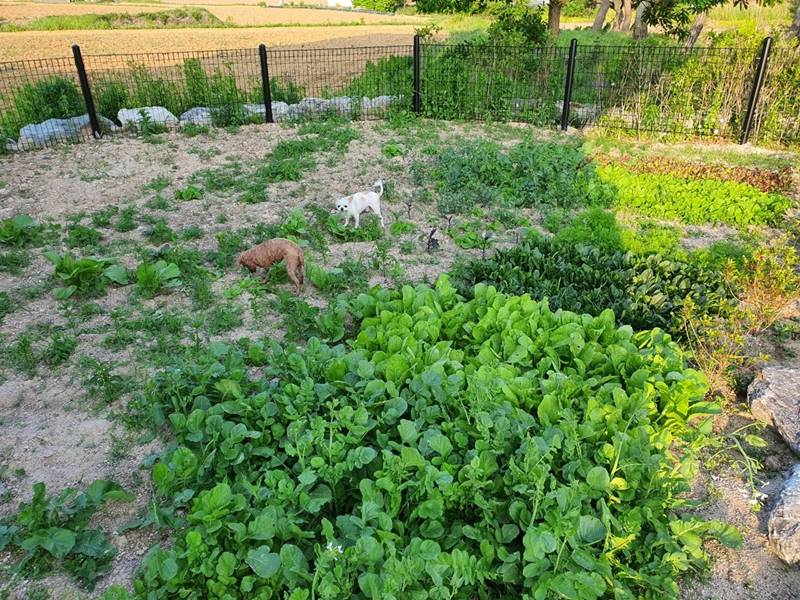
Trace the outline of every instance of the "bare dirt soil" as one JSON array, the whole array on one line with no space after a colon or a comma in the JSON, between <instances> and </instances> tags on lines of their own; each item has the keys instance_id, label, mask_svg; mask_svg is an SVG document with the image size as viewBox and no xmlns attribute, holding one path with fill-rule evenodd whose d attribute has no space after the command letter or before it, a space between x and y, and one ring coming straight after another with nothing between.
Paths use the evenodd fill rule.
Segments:
<instances>
[{"instance_id":1,"label":"bare dirt soil","mask_svg":"<svg viewBox=\"0 0 800 600\"><path fill-rule=\"evenodd\" d=\"M325 155L301 181L276 184L265 190L266 202L245 205L228 196L208 194L201 199L171 204L171 211L152 207L154 181L162 182L160 194L170 201L198 170L263 157L281 140L297 137L295 129L273 125L249 126L233 132L218 130L192 138L176 133L162 135L153 143L127 135L0 158L0 220L23 212L40 221L65 225L71 218L111 207L135 206L138 213L164 219L177 232L196 226L202 236L191 243L201 250L216 248L215 235L255 224L279 222L290 209L316 204L332 208L336 197L367 189L379 178L393 185L383 207L390 223L407 216L404 202L416 190L411 165L423 156L423 144L456 144L465 137L483 136L500 141L517 139L525 129L512 126L462 126L432 122L406 137L382 123L354 123L360 138L350 143L347 153ZM113 584L128 584L146 549L168 535L146 529L113 534L119 526L138 515L149 498L149 473L140 464L163 443L126 429L118 417L135 389L108 405L99 404L82 383L81 355L115 365L115 372L143 382L148 374L137 372L134 347L110 350L93 331L107 331L112 311L135 302L133 286L112 289L96 301L101 311L80 325L79 345L68 362L57 369L41 368L32 376L8 368L0 369L0 461L2 465L0 514L9 514L30 497L32 484L43 480L52 492L67 486L84 486L97 478L112 478L136 496L132 503L105 506L98 514L97 523L110 533L119 552L110 574L101 581L96 594ZM699 501L702 516L721 519L741 527L746 541L742 550L729 550L711 544L712 566L704 581L686 581L683 586L685 600L797 600L800 587L800 569L787 567L769 551L765 527L766 509L756 510L748 482L734 463L698 475L693 497ZM413 204L410 219L417 231L392 238L391 259L401 266L404 280L432 280L459 256L480 256L480 250L463 251L440 231L445 226L432 204ZM0 339L6 347L23 333L45 325L64 325L68 316L50 293L52 268L35 249L19 275L0 274L0 290L12 293L29 290L28 298L0 323ZM237 299L243 310L242 324L213 338L233 341L242 336L282 338L281 315L254 313L247 291ZM140 222L135 229L124 234L104 227L103 245L129 267L137 263L137 253L147 246L148 224ZM331 243L328 255L311 254L312 261L330 268L347 256L371 260L377 251L374 242ZM792 460L779 440L771 438L767 452L781 468L766 473L758 489L770 494L780 486L782 468ZM21 582L17 587L18 599L34 586L48 586L57 598L77 598L81 591L60 575L37 583ZM143 302L147 308L160 311L193 310L184 295L177 292ZM220 297L243 277L232 269L221 272L212 287ZM441 251L430 255L424 248L428 231L438 226ZM404 155L388 158L381 150L388 141L406 148ZM317 307L326 301L308 284L303 299ZM371 283L394 284L389 275L379 269L371 272ZM747 420L735 413L716 424L720 431L730 429L729 419ZM498 234L497 245L513 243L514 231ZM525 215L536 224L539 215L529 210ZM0 554L0 564L11 559Z\"/></svg>"}]
</instances>

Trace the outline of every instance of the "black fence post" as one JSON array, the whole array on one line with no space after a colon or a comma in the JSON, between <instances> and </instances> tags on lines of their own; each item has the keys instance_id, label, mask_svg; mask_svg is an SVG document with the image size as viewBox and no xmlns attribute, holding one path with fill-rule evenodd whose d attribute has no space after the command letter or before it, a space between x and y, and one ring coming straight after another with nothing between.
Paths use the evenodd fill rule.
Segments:
<instances>
[{"instance_id":1,"label":"black fence post","mask_svg":"<svg viewBox=\"0 0 800 600\"><path fill-rule=\"evenodd\" d=\"M566 131L568 127L571 100L577 47L577 39L573 38L570 43L567 65L567 69L565 83L561 120L561 130Z\"/></svg>"},{"instance_id":2,"label":"black fence post","mask_svg":"<svg viewBox=\"0 0 800 600\"><path fill-rule=\"evenodd\" d=\"M758 65L753 82L743 125L740 143L747 144L751 132L756 109L766 73L767 64L773 40L769 35L763 40L758 59Z\"/></svg>"},{"instance_id":3,"label":"black fence post","mask_svg":"<svg viewBox=\"0 0 800 600\"><path fill-rule=\"evenodd\" d=\"M262 88L263 95L265 106L265 123L274 123L272 107L270 84L267 59L266 45L262 43L259 46L259 53L261 70Z\"/></svg>"},{"instance_id":4,"label":"black fence post","mask_svg":"<svg viewBox=\"0 0 800 600\"><path fill-rule=\"evenodd\" d=\"M416 114L420 114L421 110L420 69L420 35L415 35L413 39L413 110Z\"/></svg>"},{"instance_id":5,"label":"black fence post","mask_svg":"<svg viewBox=\"0 0 800 600\"><path fill-rule=\"evenodd\" d=\"M81 89L87 110L93 135L97 139L102 138L102 134L97 116L85 67L80 48L77 44L73 44L72 48L74 60L78 75Z\"/></svg>"}]
</instances>

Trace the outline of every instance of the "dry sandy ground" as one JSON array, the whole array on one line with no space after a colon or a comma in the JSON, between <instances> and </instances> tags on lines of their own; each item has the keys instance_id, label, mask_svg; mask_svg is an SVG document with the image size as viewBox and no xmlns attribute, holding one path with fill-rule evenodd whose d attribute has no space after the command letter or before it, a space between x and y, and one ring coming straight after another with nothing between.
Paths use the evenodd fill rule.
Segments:
<instances>
[{"instance_id":1,"label":"dry sandy ground","mask_svg":"<svg viewBox=\"0 0 800 600\"><path fill-rule=\"evenodd\" d=\"M131 363L130 348L115 353L101 347L97 336L87 335L82 340L67 369L30 379L16 372L6 372L7 381L0 386L0 457L10 472L24 468L22 475L2 483L14 500L0 506L0 514L12 511L18 501L29 498L32 482L43 480L53 489L88 483L98 477L113 477L136 495L134 503L103 508L99 522L109 532L134 516L148 499L147 471L139 468L140 461L158 448L158 442L134 444L121 456L114 452L114 439L127 435L112 414L124 407L124 398L108 409L94 409L81 386L75 357L84 354ZM237 133L214 131L213 136L192 138L169 133L166 143L155 145L124 137L0 158L0 219L22 212L63 223L70 214L131 202L146 214L144 185L160 176L171 181L163 193L166 198L185 185L194 171L234 160L249 160L265 155L279 140L293 137L293 130L277 126L260 125L243 128ZM381 129L381 124L355 124L362 138L351 143L348 154L320 160L318 168L302 182L281 184L270 189L267 203L248 205L213 197L182 203L179 212L155 212L177 231L192 224L201 227L206 235L197 244L202 248L214 247L213 235L263 221L274 222L285 210L312 202L327 204L336 196L367 187L379 177L395 183L398 195L384 207L388 215L399 214L404 208L398 199L414 191L410 168L415 153L389 159L379 152L383 144L398 135ZM746 481L733 467L724 466L711 473L703 471L696 482L695 497L702 502L701 515L737 524L747 540L743 549L735 552L709 544L714 561L706 581L685 583L684 600L797 600L800 587L800 568L788 568L769 551L765 527L766 509L754 511ZM420 234L408 234L416 251L401 255L396 244L392 251L411 279L433 278L447 267L456 255L466 253L441 234L442 251L432 257L421 250ZM133 531L111 539L120 551L110 575L103 580L98 591L114 583L128 583L145 550L163 535L149 531ZM64 322L56 301L48 293L6 318L0 328L0 339L13 340L27 325ZM41 283L52 270L42 259L36 258L20 277L0 276L0 290ZM432 124L428 131L438 130L440 140L462 135L508 136L509 128ZM243 326L225 335L230 339L277 334L274 321L258 320L247 310ZM374 250L374 244L332 244L329 257L314 257L327 266L337 264L346 253L369 256ZM764 491L773 492L780 486L782 469L792 461L785 448L772 437L771 452L782 467L765 475ZM432 207L416 206L411 217L422 233L439 222ZM129 302L131 289L120 287L98 301L107 311ZM149 300L151 307L175 308L185 302L178 293ZM52 577L43 582L69 599L74 588L62 577ZM127 234L108 232L105 242L129 238L143 244L144 226ZM230 272L213 284L218 293L241 276ZM722 417L716 426L720 429L729 427L728 420L742 417ZM102 324L108 315L99 315L89 325ZM217 218L224 213L229 222L220 225ZM310 289L309 303L320 304Z\"/></svg>"},{"instance_id":2,"label":"dry sandy ground","mask_svg":"<svg viewBox=\"0 0 800 600\"><path fill-rule=\"evenodd\" d=\"M361 22L367 24L379 23L386 24L396 21L407 23L426 20L421 17L388 15L354 11L295 8L264 7L242 2L221 5L180 2L181 6L206 9L221 20L244 26L308 25L320 25ZM120 13L133 14L171 10L176 7L156 4L102 4L0 3L0 20L5 19L11 23L22 24L39 17L50 16Z\"/></svg>"},{"instance_id":3,"label":"dry sandy ground","mask_svg":"<svg viewBox=\"0 0 800 600\"><path fill-rule=\"evenodd\" d=\"M96 54L167 52L255 48L262 43L272 46L325 47L348 47L396 45L411 44L415 28L411 25L391 26L370 26L298 27L228 29L126 30L37 31L31 32L0 33L0 45L4 60L14 60L71 57L71 44L76 43L80 45L85 55Z\"/></svg>"}]
</instances>

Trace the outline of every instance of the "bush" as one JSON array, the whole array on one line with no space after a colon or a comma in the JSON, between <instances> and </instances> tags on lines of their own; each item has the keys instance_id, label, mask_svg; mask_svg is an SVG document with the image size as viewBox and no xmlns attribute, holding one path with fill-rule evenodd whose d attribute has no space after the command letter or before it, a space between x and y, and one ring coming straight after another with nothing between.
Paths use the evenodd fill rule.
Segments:
<instances>
[{"instance_id":1,"label":"bush","mask_svg":"<svg viewBox=\"0 0 800 600\"><path fill-rule=\"evenodd\" d=\"M359 7L380 12L393 13L404 5L404 0L354 0L353 5Z\"/></svg>"},{"instance_id":2,"label":"bush","mask_svg":"<svg viewBox=\"0 0 800 600\"><path fill-rule=\"evenodd\" d=\"M424 286L397 291L377 290L354 301L353 310L364 321L351 349L310 340L304 351L243 340L238 349L219 343L175 361L149 384L140 405L155 426L170 425L176 442L152 467L153 484L162 512L185 511L186 523L169 547L156 547L146 555L135 589L138 596L307 597L311 587L320 598L477 597L490 588L503 597L678 597L677 577L688 568L704 565L703 538L713 535L732 547L742 540L732 527L676 516L692 477L708 420L701 414L720 410L706 400L703 376L687 367L680 349L661 332L634 333L617 325L609 310L594 318L551 309L526 297L507 297L486 286L475 287L473 301L462 302L443 277L434 290Z\"/></svg>"},{"instance_id":3,"label":"bush","mask_svg":"<svg viewBox=\"0 0 800 600\"><path fill-rule=\"evenodd\" d=\"M0 115L0 134L6 137L17 138L20 129L27 124L40 123L52 118L63 119L80 115L86 113L83 98L76 84L70 79L61 76L51 75L32 83L25 83L14 92L10 110L4 110Z\"/></svg>"}]
</instances>

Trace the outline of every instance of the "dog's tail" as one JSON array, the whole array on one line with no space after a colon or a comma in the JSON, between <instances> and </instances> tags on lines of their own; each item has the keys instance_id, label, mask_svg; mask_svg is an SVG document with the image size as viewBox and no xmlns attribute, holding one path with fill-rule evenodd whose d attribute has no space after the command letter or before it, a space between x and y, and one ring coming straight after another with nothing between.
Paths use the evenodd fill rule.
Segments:
<instances>
[{"instance_id":1,"label":"dog's tail","mask_svg":"<svg viewBox=\"0 0 800 600\"><path fill-rule=\"evenodd\" d=\"M378 197L382 196L384 191L384 185L382 180L377 180L373 185L373 187L375 187L379 188Z\"/></svg>"}]
</instances>

